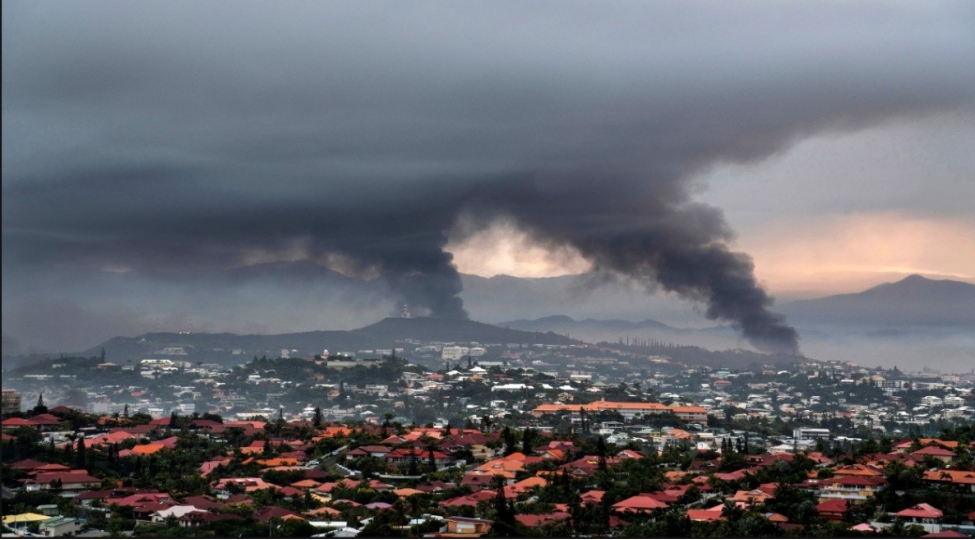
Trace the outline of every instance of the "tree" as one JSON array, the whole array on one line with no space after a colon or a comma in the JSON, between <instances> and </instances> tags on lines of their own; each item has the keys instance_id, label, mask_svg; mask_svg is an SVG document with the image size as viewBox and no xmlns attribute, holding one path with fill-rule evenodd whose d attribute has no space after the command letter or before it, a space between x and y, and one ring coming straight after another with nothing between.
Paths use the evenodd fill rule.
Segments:
<instances>
[{"instance_id":1,"label":"tree","mask_svg":"<svg viewBox=\"0 0 975 540\"><path fill-rule=\"evenodd\" d=\"M721 516L727 519L729 522L734 523L741 519L745 515L745 511L734 502L727 501L722 508Z\"/></svg>"},{"instance_id":2,"label":"tree","mask_svg":"<svg viewBox=\"0 0 975 540\"><path fill-rule=\"evenodd\" d=\"M436 448L433 444L428 446L429 457L428 458L428 464L430 472L437 472L437 467L434 453Z\"/></svg>"},{"instance_id":3,"label":"tree","mask_svg":"<svg viewBox=\"0 0 975 540\"><path fill-rule=\"evenodd\" d=\"M506 424L502 431L502 437L504 441L505 446L504 455L506 456L515 453L517 450L517 446L514 434Z\"/></svg>"},{"instance_id":4,"label":"tree","mask_svg":"<svg viewBox=\"0 0 975 540\"><path fill-rule=\"evenodd\" d=\"M504 489L505 483L505 479L502 475L497 475L493 478L496 485L496 492L494 500L494 508L496 515L495 522L510 527L514 527L514 511L508 504Z\"/></svg>"},{"instance_id":5,"label":"tree","mask_svg":"<svg viewBox=\"0 0 975 540\"><path fill-rule=\"evenodd\" d=\"M599 436L596 441L596 452L597 456L602 457L606 457L607 448L606 443L603 437Z\"/></svg>"},{"instance_id":6,"label":"tree","mask_svg":"<svg viewBox=\"0 0 975 540\"><path fill-rule=\"evenodd\" d=\"M533 429L527 426L523 433L522 448L522 452L527 456L531 455L533 451L533 444L535 437L535 433Z\"/></svg>"},{"instance_id":7,"label":"tree","mask_svg":"<svg viewBox=\"0 0 975 540\"><path fill-rule=\"evenodd\" d=\"M40 393L36 405L32 411L34 415L38 415L47 413L48 411L47 407L44 405L42 393L41 395Z\"/></svg>"},{"instance_id":8,"label":"tree","mask_svg":"<svg viewBox=\"0 0 975 540\"><path fill-rule=\"evenodd\" d=\"M313 424L317 429L321 425L323 418L322 412L320 407L315 407L313 420Z\"/></svg>"},{"instance_id":9,"label":"tree","mask_svg":"<svg viewBox=\"0 0 975 540\"><path fill-rule=\"evenodd\" d=\"M78 439L78 446L76 456L76 463L78 469L87 469L87 460L85 442L85 437L81 435Z\"/></svg>"}]
</instances>

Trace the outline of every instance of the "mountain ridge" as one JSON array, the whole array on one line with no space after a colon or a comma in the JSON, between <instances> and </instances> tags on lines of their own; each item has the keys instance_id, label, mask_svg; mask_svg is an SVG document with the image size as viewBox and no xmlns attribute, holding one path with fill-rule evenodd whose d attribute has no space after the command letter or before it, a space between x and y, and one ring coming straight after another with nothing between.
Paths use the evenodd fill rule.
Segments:
<instances>
[{"instance_id":1,"label":"mountain ridge","mask_svg":"<svg viewBox=\"0 0 975 540\"><path fill-rule=\"evenodd\" d=\"M857 293L848 293L807 300L798 300L784 304L778 308L792 323L839 324L856 324L874 326L896 326L900 325L962 327L975 326L975 285L955 280L933 280L914 273L899 281L880 284Z\"/></svg>"}]
</instances>

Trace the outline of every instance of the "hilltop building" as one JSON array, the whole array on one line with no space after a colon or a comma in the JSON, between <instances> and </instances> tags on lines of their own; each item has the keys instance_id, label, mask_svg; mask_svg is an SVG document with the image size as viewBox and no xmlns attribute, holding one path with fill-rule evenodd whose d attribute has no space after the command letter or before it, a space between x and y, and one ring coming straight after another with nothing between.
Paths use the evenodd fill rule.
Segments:
<instances>
[{"instance_id":1,"label":"hilltop building","mask_svg":"<svg viewBox=\"0 0 975 540\"><path fill-rule=\"evenodd\" d=\"M18 392L14 390L2 390L2 414L6 415L7 413L20 412L21 410L22 395Z\"/></svg>"}]
</instances>

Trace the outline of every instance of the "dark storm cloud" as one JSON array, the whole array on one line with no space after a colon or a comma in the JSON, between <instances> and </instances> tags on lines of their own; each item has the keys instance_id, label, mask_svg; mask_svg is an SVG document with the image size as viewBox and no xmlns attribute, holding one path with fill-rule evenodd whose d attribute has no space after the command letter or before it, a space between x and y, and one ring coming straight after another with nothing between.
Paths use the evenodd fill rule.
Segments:
<instances>
[{"instance_id":1,"label":"dark storm cloud","mask_svg":"<svg viewBox=\"0 0 975 540\"><path fill-rule=\"evenodd\" d=\"M256 251L274 253L299 243L313 261L340 254L362 268L376 269L409 303L439 316L464 317L459 276L443 246L461 214L483 225L500 216L513 220L540 242L574 246L600 269L654 284L707 305L707 317L733 322L759 348L796 351L796 333L768 309L772 301L756 284L749 258L727 248L733 236L719 210L692 202L694 174L718 163L762 160L811 133L862 128L890 118L972 107L975 79L974 9L970 3L842 3L764 4L612 3L505 4L393 3L317 4L4 2L3 7L3 244L5 287L40 265L165 269L169 271L239 265Z\"/></svg>"}]
</instances>

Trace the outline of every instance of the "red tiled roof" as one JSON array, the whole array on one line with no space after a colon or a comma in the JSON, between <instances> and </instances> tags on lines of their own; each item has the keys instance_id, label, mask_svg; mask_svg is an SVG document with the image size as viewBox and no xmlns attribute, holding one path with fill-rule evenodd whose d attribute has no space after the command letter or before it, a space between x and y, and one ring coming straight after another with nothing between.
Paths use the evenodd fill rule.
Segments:
<instances>
[{"instance_id":1,"label":"red tiled roof","mask_svg":"<svg viewBox=\"0 0 975 540\"><path fill-rule=\"evenodd\" d=\"M847 511L849 507L848 502L844 499L830 499L816 505L817 510L821 513L843 513Z\"/></svg>"},{"instance_id":2,"label":"red tiled roof","mask_svg":"<svg viewBox=\"0 0 975 540\"><path fill-rule=\"evenodd\" d=\"M886 481L882 478L857 476L843 476L823 480L819 480L821 485L832 485L855 486L878 486L886 484Z\"/></svg>"},{"instance_id":3,"label":"red tiled roof","mask_svg":"<svg viewBox=\"0 0 975 540\"><path fill-rule=\"evenodd\" d=\"M49 414L42 414L30 417L27 420L34 423L38 425L57 425L62 423L62 419L56 416Z\"/></svg>"},{"instance_id":4,"label":"red tiled roof","mask_svg":"<svg viewBox=\"0 0 975 540\"><path fill-rule=\"evenodd\" d=\"M33 470L41 466L49 465L49 463L39 461L31 459L25 459L12 464L11 467L16 470Z\"/></svg>"},{"instance_id":5,"label":"red tiled roof","mask_svg":"<svg viewBox=\"0 0 975 540\"><path fill-rule=\"evenodd\" d=\"M917 456L951 457L955 457L955 453L940 447L936 446L928 446L912 453L912 455Z\"/></svg>"},{"instance_id":6,"label":"red tiled roof","mask_svg":"<svg viewBox=\"0 0 975 540\"><path fill-rule=\"evenodd\" d=\"M47 484L59 479L62 484L74 484L78 483L85 484L101 484L101 480L90 475L85 471L75 472L77 471L70 471L66 472L60 472L40 473L35 477L26 481L29 484L36 484L40 485Z\"/></svg>"},{"instance_id":7,"label":"red tiled roof","mask_svg":"<svg viewBox=\"0 0 975 540\"><path fill-rule=\"evenodd\" d=\"M1 421L0 426L5 427L32 427L38 425L33 422L17 417L14 417Z\"/></svg>"},{"instance_id":8,"label":"red tiled roof","mask_svg":"<svg viewBox=\"0 0 975 540\"><path fill-rule=\"evenodd\" d=\"M691 521L723 521L727 519L722 516L721 511L706 510L698 509L689 509L686 514Z\"/></svg>"},{"instance_id":9,"label":"red tiled roof","mask_svg":"<svg viewBox=\"0 0 975 540\"><path fill-rule=\"evenodd\" d=\"M531 528L538 527L546 524L565 519L571 516L571 514L564 512L554 512L546 514L521 514L515 515L515 519L521 524Z\"/></svg>"},{"instance_id":10,"label":"red tiled roof","mask_svg":"<svg viewBox=\"0 0 975 540\"><path fill-rule=\"evenodd\" d=\"M903 517L929 519L939 519L943 516L943 512L932 506L926 503L920 503L902 510L894 514L899 517Z\"/></svg>"},{"instance_id":11,"label":"red tiled roof","mask_svg":"<svg viewBox=\"0 0 975 540\"><path fill-rule=\"evenodd\" d=\"M955 530L949 530L936 533L930 533L921 537L922 538L970 538L970 536Z\"/></svg>"},{"instance_id":12,"label":"red tiled roof","mask_svg":"<svg viewBox=\"0 0 975 540\"><path fill-rule=\"evenodd\" d=\"M624 512L636 512L653 510L666 508L669 506L648 494L640 494L621 501L613 505L614 509Z\"/></svg>"}]
</instances>

